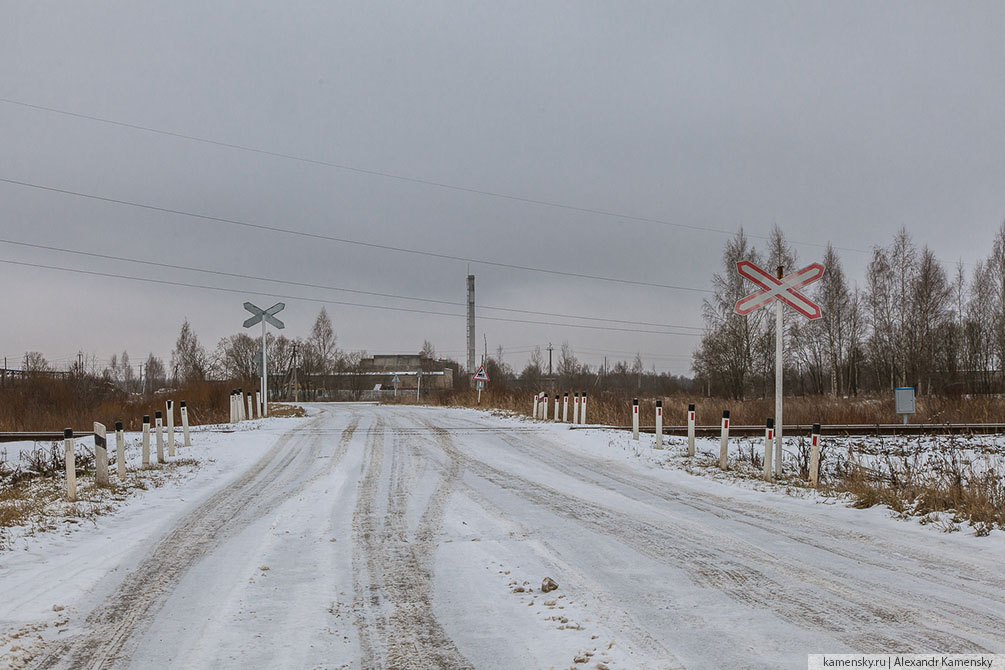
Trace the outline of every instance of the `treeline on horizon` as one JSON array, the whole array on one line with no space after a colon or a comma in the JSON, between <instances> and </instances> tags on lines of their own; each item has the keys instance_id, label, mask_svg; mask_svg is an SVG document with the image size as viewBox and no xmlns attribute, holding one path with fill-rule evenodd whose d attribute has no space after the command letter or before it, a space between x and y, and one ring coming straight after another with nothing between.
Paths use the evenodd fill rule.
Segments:
<instances>
[{"instance_id":1,"label":"treeline on horizon","mask_svg":"<svg viewBox=\"0 0 1005 670\"><path fill-rule=\"evenodd\" d=\"M822 261L826 271L822 278L802 291L821 306L823 317L812 322L787 309L784 333L784 386L787 394L846 396L884 391L901 386L914 386L919 394L993 393L1002 391L1001 361L1005 359L1005 222L989 241L991 253L969 268L959 261L949 272L928 246L919 247L905 228L901 228L888 246L874 246L862 283L847 280L838 252L828 243ZM722 271L713 277L714 294L702 304L706 331L692 359L696 382L705 394L741 399L774 393L775 312L764 308L744 317L733 313L735 302L756 289L736 272L736 262L746 259L769 269L782 264L787 275L802 265L780 229L775 225L763 251L756 248L742 229L727 241L722 256Z\"/></svg>"}]
</instances>

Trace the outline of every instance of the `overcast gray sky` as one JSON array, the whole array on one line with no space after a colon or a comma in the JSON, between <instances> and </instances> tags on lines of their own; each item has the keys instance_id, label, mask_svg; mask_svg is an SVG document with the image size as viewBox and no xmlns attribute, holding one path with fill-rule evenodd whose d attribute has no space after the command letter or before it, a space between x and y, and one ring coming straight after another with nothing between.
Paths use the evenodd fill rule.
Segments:
<instances>
[{"instance_id":1,"label":"overcast gray sky","mask_svg":"<svg viewBox=\"0 0 1005 670\"><path fill-rule=\"evenodd\" d=\"M521 265L707 290L728 234L741 226L754 237L779 224L804 261L818 260L827 241L839 247L848 276L861 282L870 246L887 243L902 225L948 265L983 257L1005 212L1005 3L875 2L358 2L241 2L0 2L0 179L323 235ZM467 264L240 227L0 182L2 239L242 274L463 303ZM272 298L137 282L0 263L5 298L0 353L14 359L37 349L62 364L80 349L101 359L127 348L136 362L149 351L166 358L186 316L207 348L241 328L244 299L266 306ZM472 264L482 305L700 327L702 293L580 279ZM567 341L587 363L642 352L648 366L686 374L697 337L481 320L477 330L519 370L532 346ZM456 313L464 308L342 293L96 259L0 243L0 259L310 298L286 300L287 336L306 335L323 299ZM441 351L464 360L464 318L329 305L342 348L414 353L427 338ZM658 221L652 222L541 205L243 151L27 107L10 100L366 170ZM566 319L481 311L485 315L560 322Z\"/></svg>"}]
</instances>

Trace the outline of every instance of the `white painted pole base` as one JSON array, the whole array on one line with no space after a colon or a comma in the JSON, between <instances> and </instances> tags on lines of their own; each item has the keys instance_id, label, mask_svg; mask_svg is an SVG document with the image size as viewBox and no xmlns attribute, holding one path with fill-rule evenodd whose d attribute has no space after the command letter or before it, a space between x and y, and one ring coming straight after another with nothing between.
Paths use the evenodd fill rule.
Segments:
<instances>
[{"instance_id":1,"label":"white painted pole base","mask_svg":"<svg viewBox=\"0 0 1005 670\"><path fill-rule=\"evenodd\" d=\"M632 411L633 431L633 440L638 441L639 439L639 402L638 398L634 398L633 401Z\"/></svg>"},{"instance_id":2,"label":"white painted pole base","mask_svg":"<svg viewBox=\"0 0 1005 670\"><path fill-rule=\"evenodd\" d=\"M692 458L695 454L695 423L696 413L694 404L689 404L687 424L688 434L688 440L687 455Z\"/></svg>"},{"instance_id":3,"label":"white painted pole base","mask_svg":"<svg viewBox=\"0 0 1005 670\"><path fill-rule=\"evenodd\" d=\"M66 499L71 502L76 501L77 492L75 474L75 465L74 442L71 429L67 428L64 432L65 463L66 481Z\"/></svg>"},{"instance_id":4,"label":"white painted pole base","mask_svg":"<svg viewBox=\"0 0 1005 670\"><path fill-rule=\"evenodd\" d=\"M814 424L812 429L810 461L809 466L809 480L812 487L817 487L819 482L819 468L820 446L820 424Z\"/></svg>"},{"instance_id":5,"label":"white painted pole base","mask_svg":"<svg viewBox=\"0 0 1005 670\"><path fill-rule=\"evenodd\" d=\"M181 401L180 406L180 410L183 432L183 446L187 447L191 447L190 437L188 412L186 404L186 401Z\"/></svg>"},{"instance_id":6,"label":"white painted pole base","mask_svg":"<svg viewBox=\"0 0 1005 670\"><path fill-rule=\"evenodd\" d=\"M728 469L728 443L729 421L729 410L724 410L722 418L720 452L719 465L720 469L724 470Z\"/></svg>"},{"instance_id":7,"label":"white painted pole base","mask_svg":"<svg viewBox=\"0 0 1005 670\"><path fill-rule=\"evenodd\" d=\"M115 425L116 435L116 457L117 475L120 480L124 480L126 477L125 444L124 438L123 425L121 421L117 421Z\"/></svg>"},{"instance_id":8,"label":"white painted pole base","mask_svg":"<svg viewBox=\"0 0 1005 670\"><path fill-rule=\"evenodd\" d=\"M96 485L106 487L110 485L106 435L106 429L103 424L97 422L93 423L94 439L95 463L95 481Z\"/></svg>"},{"instance_id":9,"label":"white painted pole base","mask_svg":"<svg viewBox=\"0 0 1005 670\"><path fill-rule=\"evenodd\" d=\"M763 464L763 479L770 482L773 478L772 474L773 468L773 461L772 456L774 432L774 422L772 418L768 418L766 422L766 428Z\"/></svg>"},{"instance_id":10,"label":"white painted pole base","mask_svg":"<svg viewBox=\"0 0 1005 670\"><path fill-rule=\"evenodd\" d=\"M173 458L175 454L174 423L174 400L166 400L166 416L168 451L168 456Z\"/></svg>"},{"instance_id":11,"label":"white painted pole base","mask_svg":"<svg viewBox=\"0 0 1005 670\"><path fill-rule=\"evenodd\" d=\"M663 447L663 411L662 400L656 400L656 428L655 432L657 448L662 449Z\"/></svg>"},{"instance_id":12,"label":"white painted pole base","mask_svg":"<svg viewBox=\"0 0 1005 670\"><path fill-rule=\"evenodd\" d=\"M156 450L157 462L160 464L165 463L164 445L163 438L163 420L161 411L157 411L155 417L155 432Z\"/></svg>"},{"instance_id":13,"label":"white painted pole base","mask_svg":"<svg viewBox=\"0 0 1005 670\"><path fill-rule=\"evenodd\" d=\"M150 467L150 419L149 415L144 415L142 429L142 467Z\"/></svg>"}]
</instances>

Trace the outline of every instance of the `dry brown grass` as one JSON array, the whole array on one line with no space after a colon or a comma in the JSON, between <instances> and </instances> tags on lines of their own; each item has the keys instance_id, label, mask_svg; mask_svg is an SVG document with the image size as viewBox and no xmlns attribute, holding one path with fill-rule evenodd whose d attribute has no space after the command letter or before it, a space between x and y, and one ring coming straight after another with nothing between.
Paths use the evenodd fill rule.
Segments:
<instances>
[{"instance_id":1,"label":"dry brown grass","mask_svg":"<svg viewBox=\"0 0 1005 670\"><path fill-rule=\"evenodd\" d=\"M143 415L147 414L153 417L156 411L164 411L167 398L175 400L176 412L181 400L187 401L190 425L226 422L229 417L229 393L236 384L232 382L203 382L190 384L163 394L149 394L142 396L124 393L94 380L81 380L42 376L10 384L0 390L0 431L61 431L65 426L84 431L91 431L93 422L98 421L111 428L117 420L122 420L126 430L140 430ZM257 388L257 383L247 382L245 389ZM180 422L180 418L176 413L176 422Z\"/></svg>"},{"instance_id":2,"label":"dry brown grass","mask_svg":"<svg viewBox=\"0 0 1005 670\"><path fill-rule=\"evenodd\" d=\"M851 398L835 398L823 396L802 397L792 396L785 398L785 424L858 424L899 423L901 418L896 414L892 394L880 396L862 396ZM696 420L699 425L719 425L723 410L730 410L733 425L762 425L765 419L774 415L774 398L738 401L718 398L663 396L664 425L684 425L689 402L696 404ZM990 423L1005 422L1005 398L987 396L963 397L926 396L917 398L917 413L910 418L913 423ZM608 393L591 393L588 388L588 420L592 423L608 425L630 425L632 398ZM529 416L532 412L533 392L513 392L497 393L489 390L482 393L481 408L506 410ZM451 406L476 407L477 393L467 389L423 398L424 403ZM655 398L640 397L641 422L645 425L655 423ZM409 404L414 403L414 398L400 396L395 402Z\"/></svg>"},{"instance_id":3,"label":"dry brown grass","mask_svg":"<svg viewBox=\"0 0 1005 670\"><path fill-rule=\"evenodd\" d=\"M986 535L995 527L1005 529L1005 479L1000 460L989 456L974 462L959 449L949 448L922 461L917 456L887 457L868 467L854 461L842 467L830 483L831 490L852 494L855 507L866 508L884 504L901 515L921 517L923 521L944 515L949 521L943 528L951 530L964 521L973 527L977 535Z\"/></svg>"}]
</instances>

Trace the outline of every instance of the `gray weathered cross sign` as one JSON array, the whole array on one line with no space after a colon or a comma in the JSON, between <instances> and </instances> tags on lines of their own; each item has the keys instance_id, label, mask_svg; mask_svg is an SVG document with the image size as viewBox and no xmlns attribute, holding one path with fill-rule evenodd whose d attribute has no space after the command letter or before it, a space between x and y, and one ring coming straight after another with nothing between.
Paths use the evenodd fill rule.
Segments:
<instances>
[{"instance_id":1,"label":"gray weathered cross sign","mask_svg":"<svg viewBox=\"0 0 1005 670\"><path fill-rule=\"evenodd\" d=\"M249 328L261 322L262 326L261 379L261 406L259 410L259 416L263 417L268 415L268 380L266 342L266 323L271 324L278 329L285 329L285 324L274 316L285 308L285 304L280 302L264 310L249 302L245 302L243 306L249 312L254 314L243 323L244 328Z\"/></svg>"},{"instance_id":2,"label":"gray weathered cross sign","mask_svg":"<svg viewBox=\"0 0 1005 670\"><path fill-rule=\"evenodd\" d=\"M277 303L264 311L250 302L244 302L244 308L254 315L245 321L243 325L246 329L264 320L278 329L285 329L285 324L281 321L273 316L285 308L285 303Z\"/></svg>"}]
</instances>

